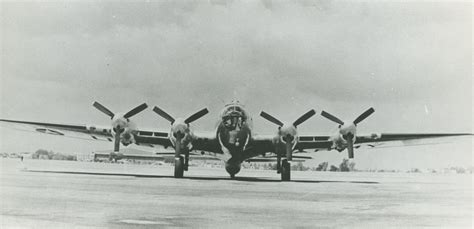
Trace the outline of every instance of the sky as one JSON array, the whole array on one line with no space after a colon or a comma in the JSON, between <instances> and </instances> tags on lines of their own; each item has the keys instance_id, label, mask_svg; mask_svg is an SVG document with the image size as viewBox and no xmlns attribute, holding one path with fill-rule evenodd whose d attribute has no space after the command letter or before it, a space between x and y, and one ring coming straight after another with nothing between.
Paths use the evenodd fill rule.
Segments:
<instances>
[{"instance_id":1,"label":"sky","mask_svg":"<svg viewBox=\"0 0 474 229\"><path fill-rule=\"evenodd\" d=\"M202 1L128 1L0 2L1 21L0 118L62 123L109 125L109 118L91 106L97 100L115 112L128 110L144 102L151 107L158 105L176 117L185 117L204 107L210 109L210 114L192 124L195 130L213 130L218 115L224 104L234 99L241 101L253 116L255 132L266 134L276 133L276 126L257 116L262 109L285 121L293 121L309 109L324 110L350 121L371 106L377 111L358 126L358 133L472 132L473 95L472 68L472 3L468 1L451 2L445 1L305 1ZM386 167L427 166L435 167L463 163L472 164L472 140L468 138L441 145L362 150L357 163L370 168L386 163ZM108 144L49 136L1 128L1 151L33 151L40 148L69 152L86 152L113 147ZM336 124L316 115L299 127L300 133L330 135L336 130ZM170 124L149 109L133 118L139 127L166 129ZM319 155L325 160L340 160L344 155L329 152Z\"/></svg>"}]
</instances>

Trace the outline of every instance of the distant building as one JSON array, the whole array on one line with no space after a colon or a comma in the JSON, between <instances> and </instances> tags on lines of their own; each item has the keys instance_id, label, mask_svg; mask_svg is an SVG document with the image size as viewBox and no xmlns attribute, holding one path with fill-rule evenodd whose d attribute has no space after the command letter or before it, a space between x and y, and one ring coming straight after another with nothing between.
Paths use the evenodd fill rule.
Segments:
<instances>
[{"instance_id":1,"label":"distant building","mask_svg":"<svg viewBox=\"0 0 474 229\"><path fill-rule=\"evenodd\" d=\"M94 154L93 152L88 154L80 153L76 153L77 162L78 161L93 161L94 159Z\"/></svg>"}]
</instances>

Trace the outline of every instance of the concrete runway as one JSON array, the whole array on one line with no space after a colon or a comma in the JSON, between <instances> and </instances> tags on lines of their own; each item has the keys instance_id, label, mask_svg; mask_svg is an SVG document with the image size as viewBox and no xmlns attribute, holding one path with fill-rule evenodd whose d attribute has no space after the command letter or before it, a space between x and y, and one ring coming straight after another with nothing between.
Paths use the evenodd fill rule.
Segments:
<instances>
[{"instance_id":1,"label":"concrete runway","mask_svg":"<svg viewBox=\"0 0 474 229\"><path fill-rule=\"evenodd\" d=\"M182 227L205 228L317 228L411 228L415 227L472 228L472 175L439 174L292 172L293 182L279 182L279 175L271 171L242 170L237 180L230 180L224 169L191 167L183 179L172 179L173 168L168 166L132 165L77 162L26 160L23 164L17 159L0 159L1 167L0 182L0 228L169 228Z\"/></svg>"}]
</instances>

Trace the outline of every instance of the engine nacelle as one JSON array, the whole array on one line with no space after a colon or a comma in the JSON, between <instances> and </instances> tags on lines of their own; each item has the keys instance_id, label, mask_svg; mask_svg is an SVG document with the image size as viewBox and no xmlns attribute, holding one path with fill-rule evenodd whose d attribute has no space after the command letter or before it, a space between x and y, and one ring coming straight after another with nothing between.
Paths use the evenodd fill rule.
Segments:
<instances>
[{"instance_id":1,"label":"engine nacelle","mask_svg":"<svg viewBox=\"0 0 474 229\"><path fill-rule=\"evenodd\" d=\"M186 147L191 148L191 143L194 137L194 136L191 129L188 124L186 124L182 118L177 118L171 127L170 138L171 141L174 146L176 146L176 144L181 144L182 147ZM177 141L178 137L180 140L180 142Z\"/></svg>"},{"instance_id":2,"label":"engine nacelle","mask_svg":"<svg viewBox=\"0 0 474 229\"><path fill-rule=\"evenodd\" d=\"M129 129L127 129L121 134L120 139L121 143L125 146L127 146L131 144L135 143L135 140L133 131Z\"/></svg>"},{"instance_id":3,"label":"engine nacelle","mask_svg":"<svg viewBox=\"0 0 474 229\"><path fill-rule=\"evenodd\" d=\"M291 124L286 124L279 128L278 134L280 137L280 141L284 143L289 142L294 144L297 139L297 131L296 127Z\"/></svg>"},{"instance_id":4,"label":"engine nacelle","mask_svg":"<svg viewBox=\"0 0 474 229\"><path fill-rule=\"evenodd\" d=\"M347 144L346 139L345 141L341 135L336 136L332 137L333 145L334 149L335 149L339 152L341 152L347 148Z\"/></svg>"}]
</instances>

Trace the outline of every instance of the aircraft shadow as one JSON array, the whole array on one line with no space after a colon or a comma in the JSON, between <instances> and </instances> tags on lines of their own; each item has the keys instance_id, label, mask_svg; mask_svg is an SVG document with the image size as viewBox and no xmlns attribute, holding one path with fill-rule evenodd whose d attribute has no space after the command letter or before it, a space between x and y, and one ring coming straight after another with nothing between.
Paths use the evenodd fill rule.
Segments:
<instances>
[{"instance_id":1,"label":"aircraft shadow","mask_svg":"<svg viewBox=\"0 0 474 229\"><path fill-rule=\"evenodd\" d=\"M23 170L27 172L44 173L72 174L81 175L87 175L110 176L123 176L141 178L174 178L174 176L168 175L159 175L137 174L115 173L108 173L86 172L64 171L57 171L35 170ZM245 177L235 177L233 180L229 177L204 177L188 176L179 179L198 180L221 180L234 181L257 182L282 182L281 180L272 178ZM303 183L345 183L368 184L379 184L379 182L367 181L348 181L326 180L292 180L288 182Z\"/></svg>"}]
</instances>

